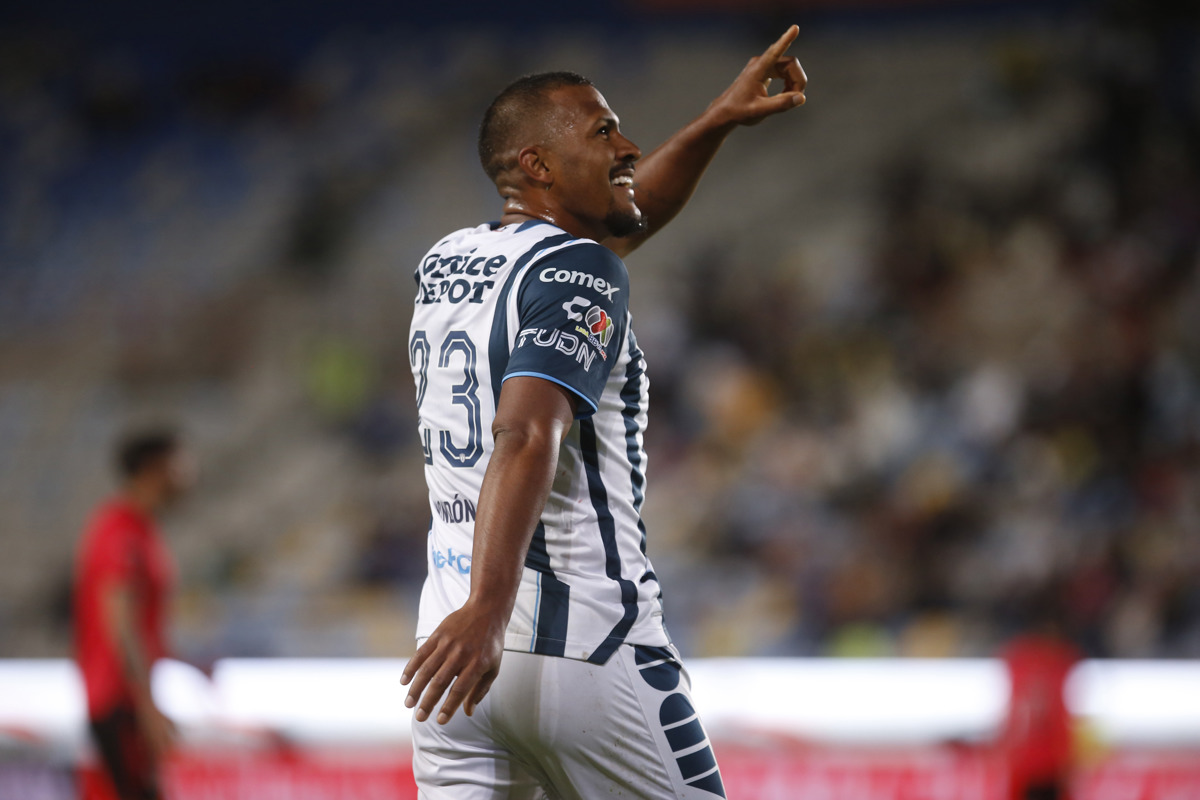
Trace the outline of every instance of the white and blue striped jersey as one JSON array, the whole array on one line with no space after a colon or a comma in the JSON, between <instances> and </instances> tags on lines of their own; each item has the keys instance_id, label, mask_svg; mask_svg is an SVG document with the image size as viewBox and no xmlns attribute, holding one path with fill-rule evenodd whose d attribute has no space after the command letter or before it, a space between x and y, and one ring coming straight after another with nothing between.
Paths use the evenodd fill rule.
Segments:
<instances>
[{"instance_id":1,"label":"white and blue striped jersey","mask_svg":"<svg viewBox=\"0 0 1200 800\"><path fill-rule=\"evenodd\" d=\"M646 553L645 529L641 518L646 460L642 439L647 419L648 381L628 313L629 281L624 263L594 240L576 238L549 223L534 221L493 228L490 224L459 230L436 243L415 271L418 288L409 344L432 515L428 544L428 575L421 595L417 639L427 638L446 615L462 606L468 597L476 504L493 447L491 427L504 381L514 376L534 376L560 384L578 396L577 417L560 450L556 478L527 555L516 604L506 635L505 648L605 663L620 644L668 645L658 582Z\"/></svg>"}]
</instances>

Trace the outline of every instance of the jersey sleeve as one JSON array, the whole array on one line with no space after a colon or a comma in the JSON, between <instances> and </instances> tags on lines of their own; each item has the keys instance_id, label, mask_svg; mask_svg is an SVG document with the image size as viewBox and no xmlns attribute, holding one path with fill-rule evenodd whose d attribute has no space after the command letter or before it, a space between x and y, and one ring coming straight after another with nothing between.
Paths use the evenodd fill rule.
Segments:
<instances>
[{"instance_id":1,"label":"jersey sleeve","mask_svg":"<svg viewBox=\"0 0 1200 800\"><path fill-rule=\"evenodd\" d=\"M605 247L590 242L565 248L537 262L523 280L517 298L518 331L503 379L520 376L540 377L565 387L580 398L576 418L587 418L595 412L625 335L628 303L628 274L622 261Z\"/></svg>"},{"instance_id":2,"label":"jersey sleeve","mask_svg":"<svg viewBox=\"0 0 1200 800\"><path fill-rule=\"evenodd\" d=\"M135 537L132 530L127 522L114 516L110 516L100 522L103 527L91 553L90 568L101 583L127 584L137 577L139 561Z\"/></svg>"}]
</instances>

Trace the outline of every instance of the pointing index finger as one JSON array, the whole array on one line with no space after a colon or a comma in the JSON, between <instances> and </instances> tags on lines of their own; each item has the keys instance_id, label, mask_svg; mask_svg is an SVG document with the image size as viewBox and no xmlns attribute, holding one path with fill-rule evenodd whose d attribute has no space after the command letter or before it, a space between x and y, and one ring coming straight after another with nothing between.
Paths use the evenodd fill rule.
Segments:
<instances>
[{"instance_id":1,"label":"pointing index finger","mask_svg":"<svg viewBox=\"0 0 1200 800\"><path fill-rule=\"evenodd\" d=\"M799 32L798 26L793 24L784 33L778 40L768 47L761 58L765 77L766 73L782 56L797 37Z\"/></svg>"}]
</instances>

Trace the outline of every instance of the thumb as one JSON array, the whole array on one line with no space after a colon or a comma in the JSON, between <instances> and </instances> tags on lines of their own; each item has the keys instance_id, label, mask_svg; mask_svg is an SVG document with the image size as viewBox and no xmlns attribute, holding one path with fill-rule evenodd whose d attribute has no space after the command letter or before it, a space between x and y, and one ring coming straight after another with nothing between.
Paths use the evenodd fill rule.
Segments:
<instances>
[{"instance_id":1,"label":"thumb","mask_svg":"<svg viewBox=\"0 0 1200 800\"><path fill-rule=\"evenodd\" d=\"M765 115L779 113L804 104L807 101L803 91L791 91L789 92L783 92L767 98L763 100L761 104Z\"/></svg>"}]
</instances>

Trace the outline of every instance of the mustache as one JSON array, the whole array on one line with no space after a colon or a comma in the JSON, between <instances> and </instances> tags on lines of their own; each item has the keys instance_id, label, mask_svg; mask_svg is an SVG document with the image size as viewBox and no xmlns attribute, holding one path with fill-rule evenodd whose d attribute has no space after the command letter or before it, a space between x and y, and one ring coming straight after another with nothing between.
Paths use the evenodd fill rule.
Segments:
<instances>
[{"instance_id":1,"label":"mustache","mask_svg":"<svg viewBox=\"0 0 1200 800\"><path fill-rule=\"evenodd\" d=\"M633 159L629 159L614 166L610 171L610 179L615 178L618 174L625 173L634 174L636 169Z\"/></svg>"}]
</instances>

